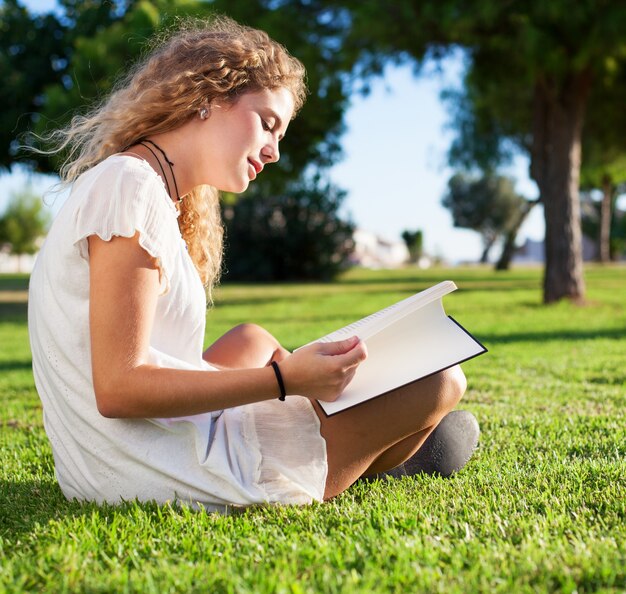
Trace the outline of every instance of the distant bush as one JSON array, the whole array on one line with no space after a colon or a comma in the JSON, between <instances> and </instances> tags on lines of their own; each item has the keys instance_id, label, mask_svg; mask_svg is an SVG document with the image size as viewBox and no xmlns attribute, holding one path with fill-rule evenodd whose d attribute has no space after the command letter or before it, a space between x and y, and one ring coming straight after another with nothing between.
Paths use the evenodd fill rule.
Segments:
<instances>
[{"instance_id":1,"label":"distant bush","mask_svg":"<svg viewBox=\"0 0 626 594\"><path fill-rule=\"evenodd\" d=\"M33 254L37 252L40 242L46 231L50 221L49 215L45 209L41 198L28 187L23 190L12 194L5 210L0 217L0 246L6 243L9 247L9 253L19 256L25 254Z\"/></svg>"},{"instance_id":2,"label":"distant bush","mask_svg":"<svg viewBox=\"0 0 626 594\"><path fill-rule=\"evenodd\" d=\"M354 229L353 223L340 219L338 212L346 193L329 183L322 183L318 177L292 185L286 190L272 196L249 194L240 198L232 205L224 205L223 213L226 232L224 278L235 280L259 281L310 280L330 280L346 267L348 258L354 247L352 236Z\"/></svg>"}]
</instances>

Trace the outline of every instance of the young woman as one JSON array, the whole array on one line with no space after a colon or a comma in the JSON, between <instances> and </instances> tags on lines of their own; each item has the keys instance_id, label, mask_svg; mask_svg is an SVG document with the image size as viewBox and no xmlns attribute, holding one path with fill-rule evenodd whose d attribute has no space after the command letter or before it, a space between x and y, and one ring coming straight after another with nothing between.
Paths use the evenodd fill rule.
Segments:
<instances>
[{"instance_id":1,"label":"young woman","mask_svg":"<svg viewBox=\"0 0 626 594\"><path fill-rule=\"evenodd\" d=\"M290 354L267 332L254 324L238 325L203 352L207 291L218 279L223 238L216 191L243 192L266 166L279 160L279 143L305 98L304 67L264 33L223 19L177 32L135 68L104 105L86 116L75 118L68 129L58 133L57 149L70 151L61 178L73 183L72 192L52 226L30 280L29 325L35 380L43 405L45 427L52 445L58 482L67 498L114 502L131 499L186 502L212 509L265 502L302 503L332 498L360 478L396 467L412 456L463 395L466 380L458 366L327 419L315 400L336 400L368 353L358 338L327 344L314 344ZM476 428L465 430L461 466L469 456L477 436Z\"/></svg>"}]
</instances>

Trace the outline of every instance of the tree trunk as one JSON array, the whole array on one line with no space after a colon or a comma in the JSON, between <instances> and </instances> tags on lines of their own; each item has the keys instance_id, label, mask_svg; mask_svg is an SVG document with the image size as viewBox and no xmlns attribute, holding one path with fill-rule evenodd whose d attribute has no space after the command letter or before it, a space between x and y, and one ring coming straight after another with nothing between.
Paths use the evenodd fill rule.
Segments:
<instances>
[{"instance_id":1,"label":"tree trunk","mask_svg":"<svg viewBox=\"0 0 626 594\"><path fill-rule=\"evenodd\" d=\"M585 292L582 263L582 239L580 215L579 182L581 159L581 134L591 77L588 72L572 73L562 81L540 79L535 86L533 134L533 142L531 154L531 174L537 183L540 191L540 200L544 203L545 229L544 303L550 303L565 298L578 302L583 301Z\"/></svg>"},{"instance_id":2,"label":"tree trunk","mask_svg":"<svg viewBox=\"0 0 626 594\"><path fill-rule=\"evenodd\" d=\"M489 253L494 243L495 243L496 237L490 238L492 237L483 237L483 244L484 248L480 258L479 263L484 264L488 262Z\"/></svg>"},{"instance_id":3,"label":"tree trunk","mask_svg":"<svg viewBox=\"0 0 626 594\"><path fill-rule=\"evenodd\" d=\"M534 206L539 202L537 201L527 201L520 213L519 219L513 229L508 232L505 237L505 242L500 257L495 266L495 270L500 271L508 270L515 251L515 247L517 236L521 227Z\"/></svg>"},{"instance_id":4,"label":"tree trunk","mask_svg":"<svg viewBox=\"0 0 626 594\"><path fill-rule=\"evenodd\" d=\"M611 261L610 246L610 235L612 208L612 203L614 187L609 176L605 175L602 181L602 187L603 195L600 212L599 247L599 261L602 263L607 263Z\"/></svg>"}]
</instances>

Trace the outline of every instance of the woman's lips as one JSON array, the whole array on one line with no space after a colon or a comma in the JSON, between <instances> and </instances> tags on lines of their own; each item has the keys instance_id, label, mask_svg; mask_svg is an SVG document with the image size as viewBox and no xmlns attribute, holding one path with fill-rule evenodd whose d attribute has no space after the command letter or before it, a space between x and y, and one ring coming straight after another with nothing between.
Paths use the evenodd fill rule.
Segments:
<instances>
[{"instance_id":1,"label":"woman's lips","mask_svg":"<svg viewBox=\"0 0 626 594\"><path fill-rule=\"evenodd\" d=\"M255 178L263 169L263 165L260 163L252 159L248 159L248 161L252 166L254 170L255 174Z\"/></svg>"}]
</instances>

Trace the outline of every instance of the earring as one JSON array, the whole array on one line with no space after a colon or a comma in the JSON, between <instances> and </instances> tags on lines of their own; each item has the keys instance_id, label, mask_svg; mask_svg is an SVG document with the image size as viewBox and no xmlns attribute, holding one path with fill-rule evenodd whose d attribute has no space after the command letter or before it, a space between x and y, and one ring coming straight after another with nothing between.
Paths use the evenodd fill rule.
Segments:
<instances>
[{"instance_id":1,"label":"earring","mask_svg":"<svg viewBox=\"0 0 626 594\"><path fill-rule=\"evenodd\" d=\"M201 120L205 120L208 118L209 114L209 110L205 107L204 107L199 110L199 115Z\"/></svg>"}]
</instances>

